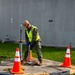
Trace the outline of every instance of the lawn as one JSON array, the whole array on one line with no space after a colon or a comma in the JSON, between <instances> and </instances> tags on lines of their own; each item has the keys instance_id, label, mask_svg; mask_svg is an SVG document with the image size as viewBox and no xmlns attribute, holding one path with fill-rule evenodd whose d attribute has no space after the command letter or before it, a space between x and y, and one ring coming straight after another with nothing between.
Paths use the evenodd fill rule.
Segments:
<instances>
[{"instance_id":1,"label":"lawn","mask_svg":"<svg viewBox=\"0 0 75 75\"><path fill-rule=\"evenodd\" d=\"M41 51L42 49L43 58L46 59L52 60L56 61L63 62L66 51L66 48L52 47L42 47ZM14 58L17 46L18 48L19 46L19 44L11 43L0 43L0 61L6 59L10 58ZM71 60L71 64L74 65L75 65L75 49L72 49L71 47L71 53L70 51L71 58L70 56ZM37 57L35 50L33 49L32 51L33 57ZM22 50L23 53L22 53L24 56L24 51L26 50L26 47L23 43L23 52Z\"/></svg>"}]
</instances>

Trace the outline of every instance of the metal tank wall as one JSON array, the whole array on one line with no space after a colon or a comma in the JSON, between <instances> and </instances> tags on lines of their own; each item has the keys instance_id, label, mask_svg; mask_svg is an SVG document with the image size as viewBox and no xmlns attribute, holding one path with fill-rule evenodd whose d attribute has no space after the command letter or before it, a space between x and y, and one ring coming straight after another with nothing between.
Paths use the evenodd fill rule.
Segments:
<instances>
[{"instance_id":1,"label":"metal tank wall","mask_svg":"<svg viewBox=\"0 0 75 75\"><path fill-rule=\"evenodd\" d=\"M39 30L41 36L42 44L42 45L49 46L62 46L60 47L70 45L73 47L75 47L75 0L0 0L0 39L4 39L7 34L11 40L18 40L20 35L19 33L20 25L24 19L28 19L31 23L32 24L37 26ZM24 28L22 28L23 30L22 37L24 40Z\"/></svg>"},{"instance_id":2,"label":"metal tank wall","mask_svg":"<svg viewBox=\"0 0 75 75\"><path fill-rule=\"evenodd\" d=\"M22 20L21 16L22 16L20 12L22 12L20 8L20 1L18 0L14 1L16 0L0 0L0 39L4 40L7 34L8 36L10 39L10 40L14 40L19 39L19 26ZM17 2L16 3L16 1L17 1Z\"/></svg>"}]
</instances>

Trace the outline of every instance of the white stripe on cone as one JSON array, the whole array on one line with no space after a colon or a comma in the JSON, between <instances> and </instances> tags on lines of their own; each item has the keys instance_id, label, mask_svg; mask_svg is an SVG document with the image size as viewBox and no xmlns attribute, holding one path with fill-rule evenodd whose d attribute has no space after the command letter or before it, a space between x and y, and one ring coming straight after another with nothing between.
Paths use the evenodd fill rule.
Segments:
<instances>
[{"instance_id":1,"label":"white stripe on cone","mask_svg":"<svg viewBox=\"0 0 75 75\"><path fill-rule=\"evenodd\" d=\"M70 53L70 49L67 49L66 53Z\"/></svg>"},{"instance_id":2,"label":"white stripe on cone","mask_svg":"<svg viewBox=\"0 0 75 75\"><path fill-rule=\"evenodd\" d=\"M15 56L21 56L19 54L19 50L18 52L17 50Z\"/></svg>"},{"instance_id":3,"label":"white stripe on cone","mask_svg":"<svg viewBox=\"0 0 75 75\"><path fill-rule=\"evenodd\" d=\"M20 57L19 51L16 51L15 57L14 61L19 62L20 62L20 59L19 55Z\"/></svg>"},{"instance_id":4,"label":"white stripe on cone","mask_svg":"<svg viewBox=\"0 0 75 75\"><path fill-rule=\"evenodd\" d=\"M15 58L14 61L19 62L20 62L20 58Z\"/></svg>"},{"instance_id":5,"label":"white stripe on cone","mask_svg":"<svg viewBox=\"0 0 75 75\"><path fill-rule=\"evenodd\" d=\"M66 53L65 57L68 58L70 58L70 49L68 48L66 52Z\"/></svg>"},{"instance_id":6,"label":"white stripe on cone","mask_svg":"<svg viewBox=\"0 0 75 75\"><path fill-rule=\"evenodd\" d=\"M70 58L70 54L66 54L65 58L66 56L66 58Z\"/></svg>"}]
</instances>

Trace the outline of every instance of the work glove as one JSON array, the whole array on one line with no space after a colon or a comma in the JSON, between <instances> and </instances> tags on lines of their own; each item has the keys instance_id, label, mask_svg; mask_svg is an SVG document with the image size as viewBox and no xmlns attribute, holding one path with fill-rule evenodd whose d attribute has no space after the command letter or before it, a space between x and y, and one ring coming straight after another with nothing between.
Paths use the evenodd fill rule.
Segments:
<instances>
[{"instance_id":1,"label":"work glove","mask_svg":"<svg viewBox=\"0 0 75 75\"><path fill-rule=\"evenodd\" d=\"M29 44L31 48L32 46L31 42L30 44Z\"/></svg>"},{"instance_id":2,"label":"work glove","mask_svg":"<svg viewBox=\"0 0 75 75\"><path fill-rule=\"evenodd\" d=\"M26 46L29 46L30 43L28 42L26 42Z\"/></svg>"},{"instance_id":3,"label":"work glove","mask_svg":"<svg viewBox=\"0 0 75 75\"><path fill-rule=\"evenodd\" d=\"M32 50L33 46L33 44L32 43L28 44L30 45L30 50Z\"/></svg>"},{"instance_id":4,"label":"work glove","mask_svg":"<svg viewBox=\"0 0 75 75\"><path fill-rule=\"evenodd\" d=\"M33 43L27 42L26 42L26 46L29 46L29 44L31 48L32 44Z\"/></svg>"}]
</instances>

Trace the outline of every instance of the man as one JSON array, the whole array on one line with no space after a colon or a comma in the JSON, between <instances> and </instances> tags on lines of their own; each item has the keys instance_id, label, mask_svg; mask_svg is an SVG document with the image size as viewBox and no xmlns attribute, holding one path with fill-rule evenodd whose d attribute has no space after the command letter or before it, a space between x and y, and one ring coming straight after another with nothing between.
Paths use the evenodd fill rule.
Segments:
<instances>
[{"instance_id":1,"label":"man","mask_svg":"<svg viewBox=\"0 0 75 75\"><path fill-rule=\"evenodd\" d=\"M34 46L38 57L39 65L42 65L42 59L41 46L41 40L39 35L38 28L36 26L29 24L31 23L27 20L25 20L23 21L23 25L26 29L25 30L25 36L27 49L24 56L23 60L27 60L26 59L28 55L28 48L30 44L30 49L31 51Z\"/></svg>"}]
</instances>

